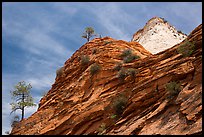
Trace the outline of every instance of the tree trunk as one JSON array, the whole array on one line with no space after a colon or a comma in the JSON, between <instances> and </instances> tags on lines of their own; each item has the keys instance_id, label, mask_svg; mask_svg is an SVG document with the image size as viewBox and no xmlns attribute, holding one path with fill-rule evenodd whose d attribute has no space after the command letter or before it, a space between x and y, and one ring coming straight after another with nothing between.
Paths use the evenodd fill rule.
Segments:
<instances>
[{"instance_id":1,"label":"tree trunk","mask_svg":"<svg viewBox=\"0 0 204 137\"><path fill-rule=\"evenodd\" d=\"M87 39L88 43L90 39L90 34L88 32L87 34Z\"/></svg>"},{"instance_id":2,"label":"tree trunk","mask_svg":"<svg viewBox=\"0 0 204 137\"><path fill-rule=\"evenodd\" d=\"M22 115L21 120L23 120L24 116L24 99L25 97L23 92L22 99L23 104L22 109Z\"/></svg>"},{"instance_id":3,"label":"tree trunk","mask_svg":"<svg viewBox=\"0 0 204 137\"><path fill-rule=\"evenodd\" d=\"M22 116L21 120L23 120L24 116L24 106L22 109Z\"/></svg>"}]
</instances>

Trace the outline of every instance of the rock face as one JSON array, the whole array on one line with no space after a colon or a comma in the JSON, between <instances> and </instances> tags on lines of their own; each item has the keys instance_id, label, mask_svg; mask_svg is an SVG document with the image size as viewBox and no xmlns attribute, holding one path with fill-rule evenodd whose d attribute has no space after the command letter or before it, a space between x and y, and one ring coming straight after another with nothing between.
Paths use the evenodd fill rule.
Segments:
<instances>
[{"instance_id":1,"label":"rock face","mask_svg":"<svg viewBox=\"0 0 204 137\"><path fill-rule=\"evenodd\" d=\"M35 134L46 135L77 135L81 134L85 135L89 134L93 135L97 134L118 135L152 135L159 134L163 135L174 134L185 135L202 134L202 25L199 25L186 39L188 42L193 43L194 47L189 56L185 56L178 48L188 43L184 41L164 51L154 55L145 50L138 42L127 42L120 40L116 40L109 37L100 38L96 38L84 45L79 49L66 61L60 74L56 78L55 82L52 86L47 95L41 99L38 110L28 118L23 120L13 128L11 135L17 135L24 134L31 135ZM137 59L136 55L141 57Z\"/></svg>"},{"instance_id":2,"label":"rock face","mask_svg":"<svg viewBox=\"0 0 204 137\"><path fill-rule=\"evenodd\" d=\"M149 20L146 24L143 29L141 29L134 34L132 40L133 41L139 42L145 49L149 51L153 54L155 54L165 50L179 43L184 40L187 36L180 31L177 31L176 28L169 24L165 19L157 17L153 17L153 18Z\"/></svg>"}]
</instances>

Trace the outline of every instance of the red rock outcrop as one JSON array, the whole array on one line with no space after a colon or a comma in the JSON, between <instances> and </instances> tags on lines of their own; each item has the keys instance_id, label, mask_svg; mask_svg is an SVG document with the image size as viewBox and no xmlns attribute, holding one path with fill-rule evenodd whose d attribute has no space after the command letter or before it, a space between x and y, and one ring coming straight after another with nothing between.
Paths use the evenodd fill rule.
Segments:
<instances>
[{"instance_id":1,"label":"red rock outcrop","mask_svg":"<svg viewBox=\"0 0 204 137\"><path fill-rule=\"evenodd\" d=\"M199 25L187 38L188 41L193 42L195 46L191 55L186 57L179 53L178 49L185 41L178 44L169 49L154 55L147 51L137 42L127 42L120 40L116 40L108 37L102 38L97 38L85 44L79 49L65 62L62 74L56 77L56 81L52 86L47 95L41 99L38 110L28 118L23 120L17 125L13 129L11 133L13 135L26 134L31 135L35 134L50 135L54 135L58 134L62 135L95 134L120 135L151 135L158 134L165 135L169 134L190 135L202 133L202 25ZM131 49L133 54L140 56L140 58L126 63L121 55L125 49ZM181 84L173 90L181 89L175 94L171 93L165 86L172 81ZM91 58L86 63L82 64L83 55ZM93 64L98 64L98 69L92 71Z\"/></svg>"}]
</instances>

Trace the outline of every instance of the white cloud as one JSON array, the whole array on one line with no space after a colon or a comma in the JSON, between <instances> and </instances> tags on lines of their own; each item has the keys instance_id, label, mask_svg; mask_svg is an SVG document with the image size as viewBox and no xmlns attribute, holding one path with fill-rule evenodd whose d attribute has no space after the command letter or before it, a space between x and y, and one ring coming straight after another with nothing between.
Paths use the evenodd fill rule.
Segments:
<instances>
[{"instance_id":1,"label":"white cloud","mask_svg":"<svg viewBox=\"0 0 204 137\"><path fill-rule=\"evenodd\" d=\"M12 36L14 36L21 39L20 43L17 45L19 46L25 50L26 50L34 54L41 55L47 54L48 53L55 54L55 56L65 56L68 54L72 55L72 51L68 50L65 46L61 44L57 41L52 38L46 30L41 29L41 30L34 28L31 29L22 27L25 25L18 23L16 23L14 28L12 29L9 28L9 23L6 23L4 20L3 23L3 33L5 33L5 35Z\"/></svg>"},{"instance_id":2,"label":"white cloud","mask_svg":"<svg viewBox=\"0 0 204 137\"><path fill-rule=\"evenodd\" d=\"M193 2L177 2L179 3L174 3L168 4L168 7L167 5L166 10L170 12L170 13L176 17L179 17L181 22L181 20L188 20L191 22L195 22L193 21L198 22L196 21L201 20L200 16L202 13L200 11L202 7L201 8L201 3ZM199 16L194 16L197 15Z\"/></svg>"},{"instance_id":3,"label":"white cloud","mask_svg":"<svg viewBox=\"0 0 204 137\"><path fill-rule=\"evenodd\" d=\"M37 111L38 105L35 106L30 107L26 107L25 110L25 118L27 118L33 114L33 113Z\"/></svg>"},{"instance_id":4,"label":"white cloud","mask_svg":"<svg viewBox=\"0 0 204 137\"><path fill-rule=\"evenodd\" d=\"M104 4L104 3L98 7L96 6L98 5L90 5L90 9L88 10L92 10L93 14L97 17L98 20L97 20L100 24L101 25L108 31L111 36L117 39L130 40L130 38L126 32L125 29L125 25L127 25L131 22L127 20L132 20L130 16L122 10L121 9L117 4L118 3L110 3ZM97 8L93 8L93 7L97 7Z\"/></svg>"},{"instance_id":5,"label":"white cloud","mask_svg":"<svg viewBox=\"0 0 204 137\"><path fill-rule=\"evenodd\" d=\"M50 53L55 55L56 56L65 56L67 55L67 51L66 53L67 50L70 55L72 53L68 50L61 44L49 36L49 34L47 34L44 32L43 32L40 30L32 29L34 30L30 30L26 35L22 36L23 38L23 40L20 45L26 50L30 51L32 53L40 55Z\"/></svg>"},{"instance_id":6,"label":"white cloud","mask_svg":"<svg viewBox=\"0 0 204 137\"><path fill-rule=\"evenodd\" d=\"M27 78L26 82L27 80L30 84L31 82L31 84L34 90L35 89L39 91L42 91L43 93L43 89L49 88L50 87L51 89L51 85L54 84L54 79L55 81L54 76L55 75L44 75L46 76L41 76L37 77Z\"/></svg>"},{"instance_id":7,"label":"white cloud","mask_svg":"<svg viewBox=\"0 0 204 137\"><path fill-rule=\"evenodd\" d=\"M51 75L46 75L42 77L37 77L37 75L33 75L33 76L31 79L28 73L22 77L20 77L16 74L3 74L2 83L2 134L5 134L5 131L9 131L11 130L10 123L11 119L14 114L13 112L13 114L10 115L11 109L10 103L12 102L10 92L11 91L14 89L14 84L15 86L18 82L23 80L27 82L25 83L31 83L32 86L31 94L33 93L34 102L37 104L37 106L26 108L25 109L25 118L29 117L32 114L36 111L37 111L38 105L39 102L42 96L42 94L40 93L36 93L38 94L32 92L34 90L38 90L43 92L46 88L46 90L51 88L51 86L54 82L54 77ZM20 116L21 114L21 112L19 110L15 112L15 115L16 114Z\"/></svg>"},{"instance_id":8,"label":"white cloud","mask_svg":"<svg viewBox=\"0 0 204 137\"><path fill-rule=\"evenodd\" d=\"M16 15L9 14L9 8L7 8L7 9L3 15L2 22L3 35L8 37L11 36L18 38L20 43L17 45L31 53L39 55L48 54L56 54L52 56L60 56L62 57L72 53L73 51L68 50L66 47L52 36L51 35L52 32L58 32L60 27L59 23L62 23L60 22L63 18L63 14L54 14L56 15L48 14L39 14L38 12L34 12L31 17L28 15L23 15L26 13L22 11L21 11ZM29 16L28 19L22 19L22 15L23 16ZM16 20L14 21L12 20L11 16L15 16ZM40 9L43 11L45 10Z\"/></svg>"},{"instance_id":9,"label":"white cloud","mask_svg":"<svg viewBox=\"0 0 204 137\"><path fill-rule=\"evenodd\" d=\"M4 135L6 131L10 131L11 130L10 123L10 117L11 119L10 113L11 111L9 103L7 102L2 101L2 134Z\"/></svg>"},{"instance_id":10,"label":"white cloud","mask_svg":"<svg viewBox=\"0 0 204 137\"><path fill-rule=\"evenodd\" d=\"M21 114L21 110L20 112L19 110L14 113L10 114L11 110L10 104L9 103L11 102L8 102L4 101L2 105L2 133L4 136L6 131L10 131L11 129L11 120L14 115L18 115L20 118ZM25 118L29 117L32 114L37 111L38 105L37 106L29 107L30 108L25 108Z\"/></svg>"}]
</instances>

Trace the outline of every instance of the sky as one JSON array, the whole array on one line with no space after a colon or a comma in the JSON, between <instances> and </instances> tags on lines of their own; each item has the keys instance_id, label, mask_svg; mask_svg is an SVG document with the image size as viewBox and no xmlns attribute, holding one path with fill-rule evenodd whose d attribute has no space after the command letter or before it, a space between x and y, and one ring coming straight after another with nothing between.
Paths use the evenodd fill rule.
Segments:
<instances>
[{"instance_id":1,"label":"sky","mask_svg":"<svg viewBox=\"0 0 204 137\"><path fill-rule=\"evenodd\" d=\"M188 34L196 27L202 23L202 2L118 2L38 2L19 2L15 3L9 2L4 2L2 5L2 134L11 130L10 121L14 114L10 115L11 110L10 103L12 102L10 93L18 82L23 81L32 85L31 94L34 98L34 102L38 104L44 93L50 90L55 81L56 73L57 69L64 65L65 61L71 57L74 52L86 43L86 39L81 37L86 27L93 27L96 33L102 35L102 37L108 36L120 40L131 41L132 35L138 30L144 27L144 26L149 19L156 16L165 18L166 20L178 30L180 30L186 34ZM25 118L27 118L36 111L37 111L38 105L36 107L26 108L25 111ZM20 115L20 111L16 111L16 114Z\"/></svg>"}]
</instances>

